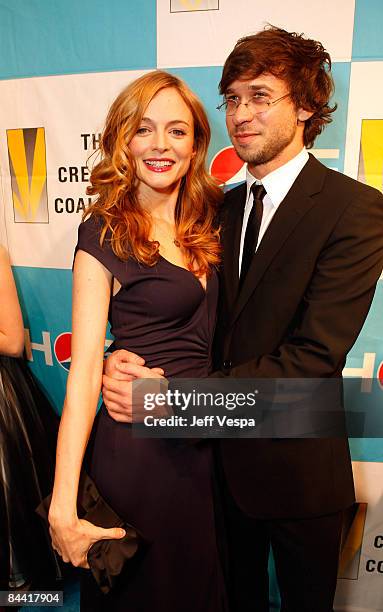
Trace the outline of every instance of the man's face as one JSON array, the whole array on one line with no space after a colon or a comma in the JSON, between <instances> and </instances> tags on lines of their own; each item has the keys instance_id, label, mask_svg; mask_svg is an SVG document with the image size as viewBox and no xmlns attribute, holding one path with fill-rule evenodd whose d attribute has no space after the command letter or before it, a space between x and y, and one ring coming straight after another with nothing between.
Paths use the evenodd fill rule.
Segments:
<instances>
[{"instance_id":1,"label":"man's face","mask_svg":"<svg viewBox=\"0 0 383 612\"><path fill-rule=\"evenodd\" d=\"M231 83L225 94L226 99L233 97L238 99L242 103L238 106L233 115L226 115L226 121L227 129L233 145L239 157L248 164L249 169L257 178L261 178L285 163L299 152L303 146L303 139L304 121L312 114L296 108L289 96L267 107L267 110L257 113L258 109L250 108L244 104L254 95L271 102L289 94L289 90L285 81L270 74L265 73L253 79L237 80Z\"/></svg>"}]
</instances>

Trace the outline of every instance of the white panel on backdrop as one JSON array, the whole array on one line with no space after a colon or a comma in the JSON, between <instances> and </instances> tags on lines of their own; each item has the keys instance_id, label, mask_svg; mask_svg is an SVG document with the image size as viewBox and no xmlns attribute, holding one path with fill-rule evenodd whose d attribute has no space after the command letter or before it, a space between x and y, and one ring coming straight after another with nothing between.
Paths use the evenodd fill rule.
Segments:
<instances>
[{"instance_id":1,"label":"white panel on backdrop","mask_svg":"<svg viewBox=\"0 0 383 612\"><path fill-rule=\"evenodd\" d=\"M14 265L50 268L70 268L77 236L76 228L80 221L83 208L89 200L85 193L89 175L85 166L88 158L93 152L109 106L121 89L144 72L131 71L44 77L4 81L0 82L1 100L0 129L0 164L3 211L7 241ZM47 188L44 192L45 177Z\"/></svg>"},{"instance_id":2,"label":"white panel on backdrop","mask_svg":"<svg viewBox=\"0 0 383 612\"><path fill-rule=\"evenodd\" d=\"M363 612L383 610L383 538L382 527L383 505L383 464L370 462L354 462L353 467L357 502L368 503L362 543L358 574L357 579L346 579L338 580L338 584L334 608L335 612Z\"/></svg>"},{"instance_id":3,"label":"white panel on backdrop","mask_svg":"<svg viewBox=\"0 0 383 612\"><path fill-rule=\"evenodd\" d=\"M319 2L315 0L283 0L219 0L219 10L194 10L197 6L196 0L179 0L178 4L184 5L184 12L171 12L170 0L157 0L157 39L158 67L177 67L222 65L239 37L261 30L267 22L291 31L302 32L306 35L321 41L330 53L334 61L351 61L355 0L323 0Z\"/></svg>"}]
</instances>

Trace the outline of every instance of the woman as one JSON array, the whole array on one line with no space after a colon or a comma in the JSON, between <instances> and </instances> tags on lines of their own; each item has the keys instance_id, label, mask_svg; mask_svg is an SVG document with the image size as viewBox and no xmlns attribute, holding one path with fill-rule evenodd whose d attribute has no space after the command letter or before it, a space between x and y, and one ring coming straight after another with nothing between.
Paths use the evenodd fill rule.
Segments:
<instances>
[{"instance_id":1,"label":"woman","mask_svg":"<svg viewBox=\"0 0 383 612\"><path fill-rule=\"evenodd\" d=\"M49 540L49 536L34 510L51 488L53 482L55 438L58 419L34 380L32 374L21 357L24 344L24 334L23 321L7 252L0 245L0 278L1 298L0 321L0 590L53 587L56 576L61 577Z\"/></svg>"},{"instance_id":2,"label":"woman","mask_svg":"<svg viewBox=\"0 0 383 612\"><path fill-rule=\"evenodd\" d=\"M99 196L80 228L74 271L72 360L59 438L55 487L50 512L50 520L54 546L66 561L87 568L86 555L90 545L99 538L121 538L121 530L103 530L77 518L76 507L77 485L86 445L91 431L101 384L105 329L109 311L116 348L129 348L144 357L148 366L162 368L148 373L148 377L175 376L199 377L208 375L217 296L216 266L219 261L219 239L213 224L221 192L206 172L205 163L210 134L207 118L200 101L179 78L156 70L128 85L110 108L101 142L101 161L92 171L90 194ZM225 609L224 591L217 552L211 484L212 459L209 444L184 444L174 440L132 438L130 426L113 421L103 407L96 420L88 469L102 496L121 517L141 531L150 544L134 575L124 577L108 596L100 595L90 573L86 574L82 587L82 609L145 612L220 612Z\"/></svg>"}]
</instances>

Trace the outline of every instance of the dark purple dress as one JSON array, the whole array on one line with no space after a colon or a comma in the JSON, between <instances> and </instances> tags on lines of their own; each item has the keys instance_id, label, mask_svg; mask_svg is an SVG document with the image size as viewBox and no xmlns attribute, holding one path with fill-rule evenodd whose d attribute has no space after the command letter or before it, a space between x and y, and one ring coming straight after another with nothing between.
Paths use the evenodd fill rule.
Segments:
<instances>
[{"instance_id":1,"label":"dark purple dress","mask_svg":"<svg viewBox=\"0 0 383 612\"><path fill-rule=\"evenodd\" d=\"M130 425L115 422L102 407L96 420L90 462L90 473L101 493L118 514L141 531L151 543L135 573L122 580L109 596L102 596L88 571L83 581L81 609L133 612L223 612L226 608L222 575L217 549L212 484L212 454L209 442L191 443L169 439L141 439L132 437ZM122 262L114 255L108 241L100 248L98 222L91 218L80 226L77 248L88 252L100 261L121 284L121 289L111 300L109 316L115 341L114 349L126 348L144 357L149 367L160 366L168 377L204 377L209 373L211 346L215 321L218 287L216 273L208 279L206 292L197 278L190 272L161 258L153 268L139 264L132 259Z\"/></svg>"}]
</instances>

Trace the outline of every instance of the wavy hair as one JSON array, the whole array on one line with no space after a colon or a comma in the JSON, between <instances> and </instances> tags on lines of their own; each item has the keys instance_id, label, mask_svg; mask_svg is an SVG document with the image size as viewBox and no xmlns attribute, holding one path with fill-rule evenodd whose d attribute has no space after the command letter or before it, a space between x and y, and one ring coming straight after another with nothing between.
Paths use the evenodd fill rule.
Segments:
<instances>
[{"instance_id":1,"label":"wavy hair","mask_svg":"<svg viewBox=\"0 0 383 612\"><path fill-rule=\"evenodd\" d=\"M223 193L206 169L206 157L210 139L210 129L207 116L201 102L181 79L164 71L155 70L142 76L128 85L114 101L108 113L99 146L100 160L92 170L87 194L98 196L95 202L86 210L85 217L91 214L100 218L102 225L100 244L105 240L107 233L114 253L123 261L131 257L142 263L152 267L159 259L159 242L149 240L151 228L151 214L141 207L137 195L138 182L135 160L128 145L139 128L141 120L148 105L158 92L165 88L174 88L180 95L192 113L194 124L194 154L189 168L182 180L175 210L176 237L184 254L188 268L198 276L210 273L211 266L218 265L220 258L219 229L215 225L216 214Z\"/></svg>"},{"instance_id":2,"label":"wavy hair","mask_svg":"<svg viewBox=\"0 0 383 612\"><path fill-rule=\"evenodd\" d=\"M331 74L331 58L320 42L310 39L304 38L302 34L287 31L268 24L263 31L239 39L225 63L219 87L221 95L225 93L230 85L234 80L255 78L264 73L269 73L284 80L288 85L291 98L296 107L309 111L314 111L312 117L305 121L304 134L304 143L307 148L311 148L317 135L321 133L326 124L332 121L331 115L336 109L338 105L330 106L329 100L334 90L333 80Z\"/></svg>"}]
</instances>

